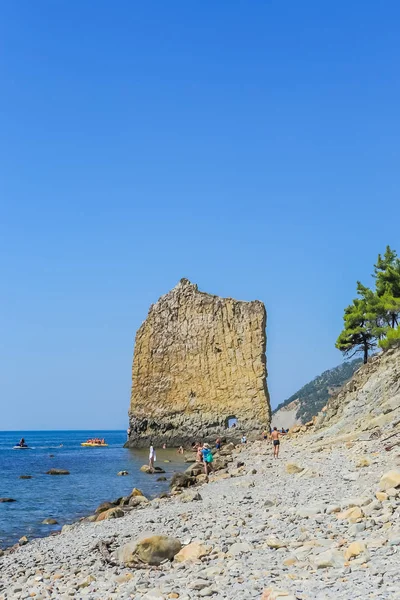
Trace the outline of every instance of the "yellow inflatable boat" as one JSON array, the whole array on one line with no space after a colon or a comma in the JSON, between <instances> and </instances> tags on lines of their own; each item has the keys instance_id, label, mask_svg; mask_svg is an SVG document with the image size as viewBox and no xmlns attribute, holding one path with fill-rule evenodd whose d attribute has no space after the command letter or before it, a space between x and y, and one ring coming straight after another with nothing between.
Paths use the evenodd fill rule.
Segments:
<instances>
[{"instance_id":1,"label":"yellow inflatable boat","mask_svg":"<svg viewBox=\"0 0 400 600\"><path fill-rule=\"evenodd\" d=\"M85 442L80 444L82 445L80 446L87 447L108 447L108 444L104 443L103 443Z\"/></svg>"}]
</instances>

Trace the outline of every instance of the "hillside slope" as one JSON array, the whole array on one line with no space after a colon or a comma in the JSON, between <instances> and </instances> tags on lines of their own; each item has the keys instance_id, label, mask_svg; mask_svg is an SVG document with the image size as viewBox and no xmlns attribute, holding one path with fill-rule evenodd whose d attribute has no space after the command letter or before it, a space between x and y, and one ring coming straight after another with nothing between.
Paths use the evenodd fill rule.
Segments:
<instances>
[{"instance_id":1,"label":"hillside slope","mask_svg":"<svg viewBox=\"0 0 400 600\"><path fill-rule=\"evenodd\" d=\"M356 359L352 361L344 363L332 369L327 370L308 383L281 404L273 411L272 422L272 426L283 427L290 427L295 424L307 422L321 410L327 403L330 397L342 387L353 375L362 363L362 359Z\"/></svg>"},{"instance_id":2,"label":"hillside slope","mask_svg":"<svg viewBox=\"0 0 400 600\"><path fill-rule=\"evenodd\" d=\"M385 352L373 357L357 371L351 380L335 395L329 400L326 410L318 415L316 421L316 430L323 432L323 438L329 437L339 440L345 436L350 439L363 431L363 437L379 439L384 437L399 429L400 421L400 347Z\"/></svg>"}]
</instances>

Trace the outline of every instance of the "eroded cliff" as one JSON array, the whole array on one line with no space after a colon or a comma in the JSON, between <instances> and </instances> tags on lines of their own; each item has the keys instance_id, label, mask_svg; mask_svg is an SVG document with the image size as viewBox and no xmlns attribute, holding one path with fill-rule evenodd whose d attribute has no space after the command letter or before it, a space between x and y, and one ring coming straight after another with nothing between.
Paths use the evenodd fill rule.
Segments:
<instances>
[{"instance_id":1,"label":"eroded cliff","mask_svg":"<svg viewBox=\"0 0 400 600\"><path fill-rule=\"evenodd\" d=\"M132 391L129 415L131 432L127 445L133 447L146 446L152 440L155 444L180 445L222 436L237 441L244 432L249 439L259 435L270 422L270 409L266 378L266 310L260 301L244 302L200 292L197 286L183 278L175 288L150 307L148 317L139 329L136 336L132 374ZM238 420L235 427L230 427L234 419Z\"/></svg>"}]
</instances>

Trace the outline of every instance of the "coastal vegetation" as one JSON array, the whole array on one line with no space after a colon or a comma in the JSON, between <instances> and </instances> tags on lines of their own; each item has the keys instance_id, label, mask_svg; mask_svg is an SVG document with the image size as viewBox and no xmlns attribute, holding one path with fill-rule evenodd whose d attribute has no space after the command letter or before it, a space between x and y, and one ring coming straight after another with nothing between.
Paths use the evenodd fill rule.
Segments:
<instances>
[{"instance_id":1,"label":"coastal vegetation","mask_svg":"<svg viewBox=\"0 0 400 600\"><path fill-rule=\"evenodd\" d=\"M358 353L362 353L364 363L368 362L368 356L378 347L384 350L400 344L400 260L395 251L388 246L383 256L379 255L374 268L375 290L364 286L361 282L357 282L357 296L344 312L344 327L336 342L336 346L346 356L353 356Z\"/></svg>"},{"instance_id":2,"label":"coastal vegetation","mask_svg":"<svg viewBox=\"0 0 400 600\"><path fill-rule=\"evenodd\" d=\"M286 400L279 404L273 412L274 414L298 399L299 405L296 416L301 423L307 422L325 406L330 396L347 382L362 363L362 359L356 359L344 363L334 368L325 371L298 390Z\"/></svg>"}]
</instances>

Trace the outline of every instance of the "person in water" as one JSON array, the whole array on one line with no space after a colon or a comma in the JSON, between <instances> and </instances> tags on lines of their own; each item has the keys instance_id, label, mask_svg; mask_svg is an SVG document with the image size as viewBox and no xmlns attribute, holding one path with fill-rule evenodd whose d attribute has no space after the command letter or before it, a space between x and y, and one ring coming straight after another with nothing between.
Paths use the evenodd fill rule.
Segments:
<instances>
[{"instance_id":1,"label":"person in water","mask_svg":"<svg viewBox=\"0 0 400 600\"><path fill-rule=\"evenodd\" d=\"M20 442L19 442L18 446L23 447L27 446L26 445L24 438L21 438Z\"/></svg>"},{"instance_id":2,"label":"person in water","mask_svg":"<svg viewBox=\"0 0 400 600\"><path fill-rule=\"evenodd\" d=\"M271 434L271 438L273 443L274 454L273 455L276 459L279 457L280 439L279 439L281 434L277 429L275 426Z\"/></svg>"},{"instance_id":3,"label":"person in water","mask_svg":"<svg viewBox=\"0 0 400 600\"><path fill-rule=\"evenodd\" d=\"M178 454L184 454L184 451L183 446L180 446L177 451Z\"/></svg>"},{"instance_id":4,"label":"person in water","mask_svg":"<svg viewBox=\"0 0 400 600\"><path fill-rule=\"evenodd\" d=\"M201 451L203 459L205 473L207 476L212 469L213 456L211 450L211 449L208 443L204 443L202 448Z\"/></svg>"},{"instance_id":5,"label":"person in water","mask_svg":"<svg viewBox=\"0 0 400 600\"><path fill-rule=\"evenodd\" d=\"M152 441L150 442L149 461L149 467L152 473L153 471L154 473L154 463L156 460L156 456L155 449L154 449Z\"/></svg>"}]
</instances>

